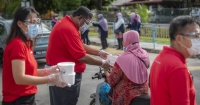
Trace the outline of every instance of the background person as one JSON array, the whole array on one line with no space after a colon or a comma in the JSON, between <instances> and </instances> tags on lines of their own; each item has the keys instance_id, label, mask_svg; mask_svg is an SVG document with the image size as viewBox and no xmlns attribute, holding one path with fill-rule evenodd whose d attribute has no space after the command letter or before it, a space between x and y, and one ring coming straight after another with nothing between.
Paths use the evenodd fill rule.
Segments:
<instances>
[{"instance_id":1,"label":"background person","mask_svg":"<svg viewBox=\"0 0 200 105\"><path fill-rule=\"evenodd\" d=\"M117 13L117 22L115 24L115 31L114 29L115 32L118 44L118 46L117 50L121 49L122 50L123 50L122 43L123 36L122 36L125 31L124 25L124 21L121 13Z\"/></svg>"},{"instance_id":2,"label":"background person","mask_svg":"<svg viewBox=\"0 0 200 105\"><path fill-rule=\"evenodd\" d=\"M160 53L155 59L151 68L150 73L150 81L151 101L151 105L197 105L195 97L196 97L196 93L192 76L187 67L186 60L186 58L199 54L200 50L200 28L195 19L194 18L193 20L191 16L179 16L172 20L170 24L169 31L170 43L170 47L164 46L162 51Z\"/></svg>"},{"instance_id":3,"label":"background person","mask_svg":"<svg viewBox=\"0 0 200 105\"><path fill-rule=\"evenodd\" d=\"M141 18L139 14L135 14L137 15L139 24L138 25L138 32L140 36L141 34L140 28L142 24L141 23Z\"/></svg>"},{"instance_id":4,"label":"background person","mask_svg":"<svg viewBox=\"0 0 200 105\"><path fill-rule=\"evenodd\" d=\"M51 23L52 27L52 29L57 22L58 20L58 14L53 14Z\"/></svg>"},{"instance_id":5,"label":"background person","mask_svg":"<svg viewBox=\"0 0 200 105\"><path fill-rule=\"evenodd\" d=\"M112 105L129 105L133 99L137 96L144 95L148 95L148 83L147 85L148 74L147 70L150 64L148 53L140 47L139 42L139 35L137 31L132 30L125 33L124 32L123 39L123 44L126 48L126 51L118 57L111 72L105 71L105 74L107 78L107 81L112 89L113 89L112 100ZM146 102L149 103L150 105L150 102Z\"/></svg>"},{"instance_id":6,"label":"background person","mask_svg":"<svg viewBox=\"0 0 200 105\"><path fill-rule=\"evenodd\" d=\"M107 21L103 16L102 14L98 14L98 16L99 22L97 23L93 23L93 27L94 26L98 27L98 31L101 41L102 48L100 49L106 49L108 46L107 39L106 39L108 36L108 25Z\"/></svg>"},{"instance_id":7,"label":"background person","mask_svg":"<svg viewBox=\"0 0 200 105\"><path fill-rule=\"evenodd\" d=\"M51 32L49 39L48 47L47 50L46 59L47 65L54 65L60 62L75 62L75 68L74 68L76 73L75 78L75 84L70 87L61 88L54 86L50 87L50 99L51 105L76 105L77 103L80 91L81 82L82 78L82 74L85 70L87 64L99 66L108 69L111 67L109 63L104 60L99 60L90 56L91 55L100 56L100 57L105 59L108 53L94 49L82 43L82 42L79 31L83 33L87 30L91 22L93 15L89 9L83 6L81 6L73 12L71 16L66 15L66 16L59 21L55 26Z\"/></svg>"},{"instance_id":8,"label":"background person","mask_svg":"<svg viewBox=\"0 0 200 105\"><path fill-rule=\"evenodd\" d=\"M85 32L81 34L81 37L84 44L90 45L91 43L88 36L89 30L90 32L89 27Z\"/></svg>"},{"instance_id":9,"label":"background person","mask_svg":"<svg viewBox=\"0 0 200 105\"><path fill-rule=\"evenodd\" d=\"M131 17L131 21L128 25L127 28L131 29L129 30L134 30L138 32L140 36L140 28L141 24L139 15L134 13L132 13L130 17Z\"/></svg>"},{"instance_id":10,"label":"background person","mask_svg":"<svg viewBox=\"0 0 200 105\"><path fill-rule=\"evenodd\" d=\"M66 86L66 85L61 79L56 66L46 69L42 69L38 70L37 67L38 68L37 62L34 57L33 52L34 43L38 34L39 23L38 14L34 8L30 7L22 7L18 9L14 15L14 18L12 23L10 32L6 40L6 46L4 54L3 64L2 79L2 92L3 98L2 105L36 105L35 100L35 94L37 93L37 89L36 85L50 83L57 86L62 87Z\"/></svg>"}]
</instances>

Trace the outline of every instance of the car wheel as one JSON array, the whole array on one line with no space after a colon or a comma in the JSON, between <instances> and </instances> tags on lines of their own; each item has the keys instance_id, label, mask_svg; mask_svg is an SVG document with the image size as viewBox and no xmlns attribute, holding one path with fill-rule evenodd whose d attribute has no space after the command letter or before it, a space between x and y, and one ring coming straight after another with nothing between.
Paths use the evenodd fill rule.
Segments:
<instances>
[{"instance_id":1,"label":"car wheel","mask_svg":"<svg viewBox=\"0 0 200 105\"><path fill-rule=\"evenodd\" d=\"M4 49L2 48L0 48L0 67L4 66L3 65L3 55Z\"/></svg>"}]
</instances>

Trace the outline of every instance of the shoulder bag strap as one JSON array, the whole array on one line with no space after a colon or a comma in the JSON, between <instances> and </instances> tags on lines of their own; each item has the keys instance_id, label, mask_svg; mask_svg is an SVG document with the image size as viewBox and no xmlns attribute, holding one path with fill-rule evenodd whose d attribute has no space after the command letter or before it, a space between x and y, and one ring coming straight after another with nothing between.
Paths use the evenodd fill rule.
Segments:
<instances>
[{"instance_id":1,"label":"shoulder bag strap","mask_svg":"<svg viewBox=\"0 0 200 105\"><path fill-rule=\"evenodd\" d=\"M133 51L129 51L137 57L137 58L141 60L148 70L148 65L139 57L137 56L133 53L131 52Z\"/></svg>"}]
</instances>

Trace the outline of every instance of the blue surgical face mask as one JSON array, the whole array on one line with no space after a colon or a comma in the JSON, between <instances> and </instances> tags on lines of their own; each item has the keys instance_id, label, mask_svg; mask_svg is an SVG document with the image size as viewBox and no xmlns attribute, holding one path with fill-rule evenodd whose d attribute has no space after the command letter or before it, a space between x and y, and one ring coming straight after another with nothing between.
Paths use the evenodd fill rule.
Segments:
<instances>
[{"instance_id":1,"label":"blue surgical face mask","mask_svg":"<svg viewBox=\"0 0 200 105\"><path fill-rule=\"evenodd\" d=\"M82 35L89 27L89 25L84 22L84 23L79 29L81 32ZM86 18L85 20L87 21ZM84 19L83 17L82 19Z\"/></svg>"},{"instance_id":2,"label":"blue surgical face mask","mask_svg":"<svg viewBox=\"0 0 200 105\"><path fill-rule=\"evenodd\" d=\"M89 27L89 24L88 26L85 22L84 25L79 28L79 29L81 32L82 35Z\"/></svg>"},{"instance_id":3,"label":"blue surgical face mask","mask_svg":"<svg viewBox=\"0 0 200 105\"><path fill-rule=\"evenodd\" d=\"M123 51L125 52L126 51L126 47L123 47Z\"/></svg>"},{"instance_id":4,"label":"blue surgical face mask","mask_svg":"<svg viewBox=\"0 0 200 105\"><path fill-rule=\"evenodd\" d=\"M39 25L37 24L31 24L29 25L28 26L28 32L25 32L26 35L30 38L36 38L38 34L39 30Z\"/></svg>"}]
</instances>

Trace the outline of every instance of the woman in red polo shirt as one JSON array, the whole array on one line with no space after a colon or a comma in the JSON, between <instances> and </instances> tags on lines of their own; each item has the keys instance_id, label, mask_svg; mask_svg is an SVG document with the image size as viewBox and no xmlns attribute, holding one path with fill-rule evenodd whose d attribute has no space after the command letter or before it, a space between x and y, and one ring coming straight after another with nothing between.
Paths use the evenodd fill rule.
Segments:
<instances>
[{"instance_id":1,"label":"woman in red polo shirt","mask_svg":"<svg viewBox=\"0 0 200 105\"><path fill-rule=\"evenodd\" d=\"M33 54L33 48L35 44L38 33L39 22L37 17L37 13L35 9L30 7L21 7L16 11L11 27L10 34L9 34L7 39L6 40L6 46L4 54L3 66L2 81L2 87L3 98L2 105L35 105L34 97L37 91L37 89L36 85L50 83L57 86L62 87L66 86L66 85L60 78L60 76L56 66L51 67L51 68L40 70L37 69L38 66Z\"/></svg>"}]
</instances>

